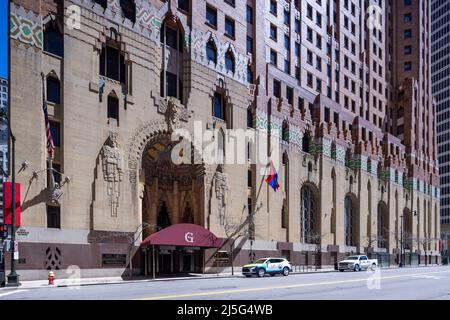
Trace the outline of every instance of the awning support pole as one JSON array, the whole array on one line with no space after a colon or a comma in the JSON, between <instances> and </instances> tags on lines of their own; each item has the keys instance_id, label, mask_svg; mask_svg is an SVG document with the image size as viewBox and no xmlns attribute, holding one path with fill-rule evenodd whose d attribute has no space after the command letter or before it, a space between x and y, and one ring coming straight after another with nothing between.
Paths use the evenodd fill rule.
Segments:
<instances>
[{"instance_id":1,"label":"awning support pole","mask_svg":"<svg viewBox=\"0 0 450 320\"><path fill-rule=\"evenodd\" d=\"M144 257L145 261L144 263L145 267L145 272L144 274L146 278L148 275L148 248L146 247L144 252L145 254L145 259Z\"/></svg>"},{"instance_id":2,"label":"awning support pole","mask_svg":"<svg viewBox=\"0 0 450 320\"><path fill-rule=\"evenodd\" d=\"M203 252L202 257L202 261L203 267L202 271L204 277L205 273L205 263L206 249L202 249L202 254Z\"/></svg>"},{"instance_id":3,"label":"awning support pole","mask_svg":"<svg viewBox=\"0 0 450 320\"><path fill-rule=\"evenodd\" d=\"M155 267L156 269L155 265L156 267L155 258L155 247L156 246L152 245L152 267L153 279L155 279L156 272Z\"/></svg>"}]
</instances>

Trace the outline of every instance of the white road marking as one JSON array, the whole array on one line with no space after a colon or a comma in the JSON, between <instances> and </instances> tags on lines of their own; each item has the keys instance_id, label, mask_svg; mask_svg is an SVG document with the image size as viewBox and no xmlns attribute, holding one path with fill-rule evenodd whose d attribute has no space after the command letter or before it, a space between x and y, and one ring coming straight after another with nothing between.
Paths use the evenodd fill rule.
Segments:
<instances>
[{"instance_id":1,"label":"white road marking","mask_svg":"<svg viewBox=\"0 0 450 320\"><path fill-rule=\"evenodd\" d=\"M415 275L410 277L416 278L429 279L433 279L438 280L442 278L437 276L421 275Z\"/></svg>"},{"instance_id":2,"label":"white road marking","mask_svg":"<svg viewBox=\"0 0 450 320\"><path fill-rule=\"evenodd\" d=\"M12 291L3 293L0 294L0 297L7 296L13 294L24 292L29 291L27 290L14 290L16 291Z\"/></svg>"}]
</instances>

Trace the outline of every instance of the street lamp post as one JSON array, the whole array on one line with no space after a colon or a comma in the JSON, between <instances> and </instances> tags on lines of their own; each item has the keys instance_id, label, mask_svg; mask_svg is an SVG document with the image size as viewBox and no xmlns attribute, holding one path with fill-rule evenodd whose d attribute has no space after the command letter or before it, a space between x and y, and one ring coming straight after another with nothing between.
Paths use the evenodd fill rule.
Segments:
<instances>
[{"instance_id":1,"label":"street lamp post","mask_svg":"<svg viewBox=\"0 0 450 320\"><path fill-rule=\"evenodd\" d=\"M403 267L403 262L402 264L403 260L403 215L400 216L401 222L401 235L400 252L400 260L399 267Z\"/></svg>"},{"instance_id":2,"label":"street lamp post","mask_svg":"<svg viewBox=\"0 0 450 320\"><path fill-rule=\"evenodd\" d=\"M12 132L10 128L9 131L12 143L11 146L11 180L12 187L11 192L11 248L10 246L11 252L11 271L7 278L8 280L7 287L15 287L20 286L19 276L16 272L15 249L15 235L16 231L15 210L16 210L15 205L15 145L16 139Z\"/></svg>"}]
</instances>

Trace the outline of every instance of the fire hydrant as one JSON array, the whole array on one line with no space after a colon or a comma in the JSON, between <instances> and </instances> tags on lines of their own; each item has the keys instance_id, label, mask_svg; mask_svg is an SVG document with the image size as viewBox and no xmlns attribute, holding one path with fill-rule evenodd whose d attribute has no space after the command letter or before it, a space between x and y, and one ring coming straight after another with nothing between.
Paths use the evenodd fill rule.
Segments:
<instances>
[{"instance_id":1,"label":"fire hydrant","mask_svg":"<svg viewBox=\"0 0 450 320\"><path fill-rule=\"evenodd\" d=\"M54 278L55 280L54 274L51 270L48 274L48 285L54 285Z\"/></svg>"}]
</instances>

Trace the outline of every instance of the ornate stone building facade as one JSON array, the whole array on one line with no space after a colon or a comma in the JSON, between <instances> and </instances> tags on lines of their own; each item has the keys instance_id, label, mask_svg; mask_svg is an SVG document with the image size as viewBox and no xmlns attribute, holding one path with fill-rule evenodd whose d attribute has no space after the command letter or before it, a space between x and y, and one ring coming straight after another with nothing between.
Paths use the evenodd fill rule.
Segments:
<instances>
[{"instance_id":1,"label":"ornate stone building facade","mask_svg":"<svg viewBox=\"0 0 450 320\"><path fill-rule=\"evenodd\" d=\"M417 83L418 75L397 73L396 60L389 47L397 44L387 39L389 23L381 14L381 31L365 26L367 7L355 1L239 1L225 0L171 1L15 0L11 3L10 29L11 61L11 126L17 137L16 159L28 161L29 167L18 173L17 178L24 190L22 199L23 225L18 233L20 254L19 273L29 279L42 277L47 269L63 270L71 265L79 265L84 276L121 274L131 253L136 274L149 267L138 246L143 237L173 224L190 223L201 225L225 239L244 222L248 214L254 214L251 223L243 228L234 244L234 265L240 265L260 256L286 256L296 265L332 265L349 253L371 253L386 264L409 261L436 262L438 257L439 219L439 192L434 126L423 127L427 149L414 145L416 132L414 110L427 110L420 99L414 99L414 87L429 103L432 97ZM225 155L231 153L224 145L226 129L239 129L266 134L277 142L263 153L280 154L276 161L281 189L276 193L263 182L266 163L212 165L204 161L201 146L188 155L186 149L177 150L172 135L182 128L193 135L199 122L203 131L215 129L214 140ZM48 184L46 139L42 106L44 97L48 104L50 121L56 148L53 163L56 185ZM191 252L183 252L167 260L162 253L158 263L168 265L168 271L197 271L199 264L197 257L189 270L183 257ZM402 10L381 3L381 10L392 13L393 23L403 16ZM401 87L387 76L388 70L411 85ZM197 161L173 163L174 149L180 155ZM250 142L243 151L250 159L256 148ZM211 250L206 253L206 267L214 265ZM433 125L433 113L418 111Z\"/></svg>"}]
</instances>

